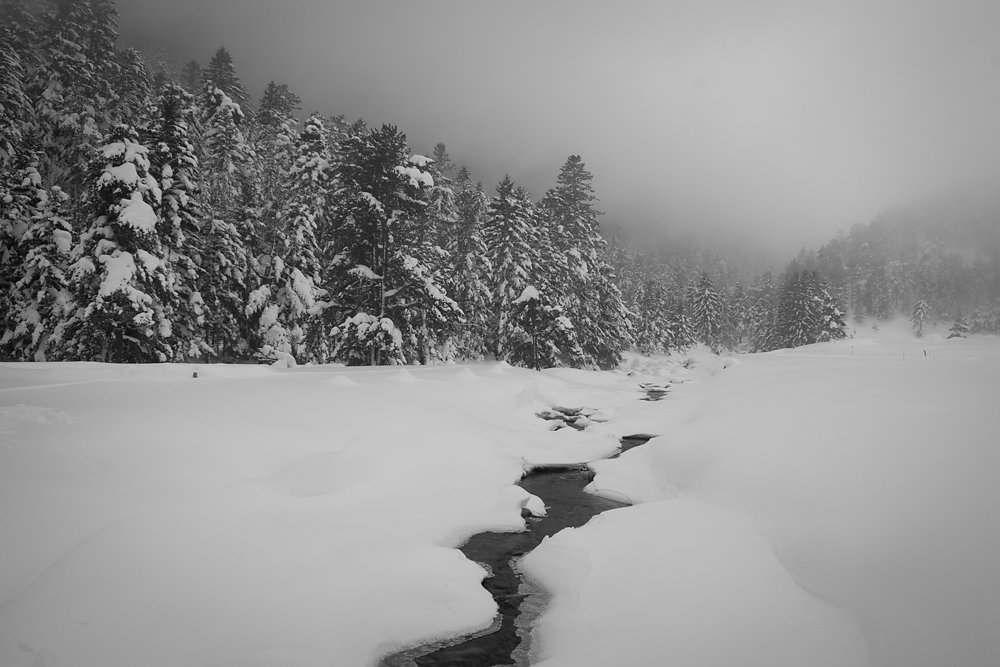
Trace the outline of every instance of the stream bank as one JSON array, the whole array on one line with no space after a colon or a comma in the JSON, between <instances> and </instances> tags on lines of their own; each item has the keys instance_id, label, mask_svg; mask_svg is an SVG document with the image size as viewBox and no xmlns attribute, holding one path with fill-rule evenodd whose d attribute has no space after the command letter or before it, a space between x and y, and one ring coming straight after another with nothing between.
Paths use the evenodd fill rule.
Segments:
<instances>
[{"instance_id":1,"label":"stream bank","mask_svg":"<svg viewBox=\"0 0 1000 667\"><path fill-rule=\"evenodd\" d=\"M569 467L538 468L525 475L519 483L522 488L543 500L546 507L546 517L526 516L527 530L519 533L484 532L473 536L459 548L468 558L481 564L491 575L484 579L483 586L491 593L499 607L498 616L492 626L472 636L417 647L385 659L381 664L385 667L416 665L423 667L436 667L488 665L508 665L517 663L516 655L526 655L522 639L530 624L518 621L528 590L517 571L516 563L519 558L533 549L546 537L564 529L582 526L594 516L610 509L625 507L625 503L584 492L584 488L593 478L593 473L586 464ZM639 434L622 438L620 453L646 443L652 435ZM532 614L536 616L541 605L534 601Z\"/></svg>"}]
</instances>

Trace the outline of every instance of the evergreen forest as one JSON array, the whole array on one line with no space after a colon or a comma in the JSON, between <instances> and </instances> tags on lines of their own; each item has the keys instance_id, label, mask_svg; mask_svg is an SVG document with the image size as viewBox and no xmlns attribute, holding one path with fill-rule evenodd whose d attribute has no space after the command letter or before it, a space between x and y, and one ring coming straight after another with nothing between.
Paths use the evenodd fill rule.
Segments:
<instances>
[{"instance_id":1,"label":"evergreen forest","mask_svg":"<svg viewBox=\"0 0 1000 667\"><path fill-rule=\"evenodd\" d=\"M701 247L696 253L664 243L652 249L603 233L592 176L580 155L569 155L548 191L536 199L510 175L487 188L439 142L426 155L409 147L406 135L391 124L375 128L330 112L303 115L300 98L285 85L271 81L258 98L244 87L232 55L221 46L204 66L194 59L178 70L119 45L114 0L0 0L0 358L10 360L88 360L120 362L295 360L299 363L420 364L493 358L535 368L559 366L614 368L627 349L656 354L703 343L715 350L764 351L844 337L849 334L848 312L859 322L906 313L919 335L925 322L954 319L956 332L999 331L1000 249L995 214L900 210L800 255L782 274L757 273Z\"/></svg>"}]
</instances>

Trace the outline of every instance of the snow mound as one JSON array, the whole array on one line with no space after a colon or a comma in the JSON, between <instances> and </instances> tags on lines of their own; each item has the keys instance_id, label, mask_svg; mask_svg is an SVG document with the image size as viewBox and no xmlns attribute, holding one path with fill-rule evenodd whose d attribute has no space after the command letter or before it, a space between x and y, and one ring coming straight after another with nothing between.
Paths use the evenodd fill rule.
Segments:
<instances>
[{"instance_id":1,"label":"snow mound","mask_svg":"<svg viewBox=\"0 0 1000 667\"><path fill-rule=\"evenodd\" d=\"M325 380L325 384L342 387L347 387L356 386L358 383L351 378L345 375L338 375Z\"/></svg>"},{"instance_id":2,"label":"snow mound","mask_svg":"<svg viewBox=\"0 0 1000 667\"><path fill-rule=\"evenodd\" d=\"M420 381L419 379L407 370L401 370L391 374L390 379L394 382L407 384L410 383L415 383Z\"/></svg>"},{"instance_id":3,"label":"snow mound","mask_svg":"<svg viewBox=\"0 0 1000 667\"><path fill-rule=\"evenodd\" d=\"M479 377L467 367L461 367L458 371L452 374L451 377L457 380L466 381L475 381L479 380Z\"/></svg>"}]
</instances>

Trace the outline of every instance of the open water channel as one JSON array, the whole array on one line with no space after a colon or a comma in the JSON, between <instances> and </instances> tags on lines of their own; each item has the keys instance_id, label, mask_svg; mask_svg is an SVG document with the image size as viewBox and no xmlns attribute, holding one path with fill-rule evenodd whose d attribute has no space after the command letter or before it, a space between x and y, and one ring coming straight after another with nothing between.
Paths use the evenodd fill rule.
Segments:
<instances>
[{"instance_id":1,"label":"open water channel","mask_svg":"<svg viewBox=\"0 0 1000 667\"><path fill-rule=\"evenodd\" d=\"M493 596L499 607L499 615L493 626L482 633L452 642L420 646L382 661L384 667L415 665L423 667L510 665L518 662L519 649L522 658L527 657L522 642L526 623L518 621L526 595L526 588L516 568L517 559L536 547L544 537L552 535L565 528L582 526L592 517L604 511L625 506L620 502L585 493L583 489L593 479L593 472L585 466L536 469L524 477L519 484L526 490L542 499L547 507L546 517L527 517L527 530L519 533L481 533L473 536L459 549L470 559L485 565L492 574L482 584ZM643 444L652 436L637 435L622 438L622 452Z\"/></svg>"}]
</instances>

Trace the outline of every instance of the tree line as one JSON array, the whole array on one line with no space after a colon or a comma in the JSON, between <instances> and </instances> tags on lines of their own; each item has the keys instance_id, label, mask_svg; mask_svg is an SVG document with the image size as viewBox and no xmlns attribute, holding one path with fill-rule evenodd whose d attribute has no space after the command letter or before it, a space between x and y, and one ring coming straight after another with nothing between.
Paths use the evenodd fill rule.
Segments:
<instances>
[{"instance_id":1,"label":"tree line","mask_svg":"<svg viewBox=\"0 0 1000 667\"><path fill-rule=\"evenodd\" d=\"M767 350L844 336L843 315L830 285L813 270L790 272L779 285L767 274L747 285L718 288L706 272L683 272L608 242L601 231L591 173L577 154L566 159L553 186L537 202L508 175L490 193L438 143L429 157L412 152L399 128L315 113L302 119L300 98L282 84L270 82L258 100L246 91L230 54L220 47L204 68L192 60L176 75L164 66L151 67L139 51L119 48L113 0L54 0L43 4L0 0L0 354L5 359L144 362L294 358L301 362L363 364L432 363L456 359L496 358L536 368L559 365L612 368L626 349L663 353L703 342L715 349Z\"/></svg>"},{"instance_id":2,"label":"tree line","mask_svg":"<svg viewBox=\"0 0 1000 667\"><path fill-rule=\"evenodd\" d=\"M866 225L855 225L845 234L839 234L815 251L803 251L793 263L794 268L819 272L829 278L831 291L849 308L857 322L877 322L901 315L909 318L917 336L922 335L927 324L936 322L953 323L953 332L959 335L981 332L1000 333L1000 202L994 195L967 194L934 197L888 211Z\"/></svg>"}]
</instances>

